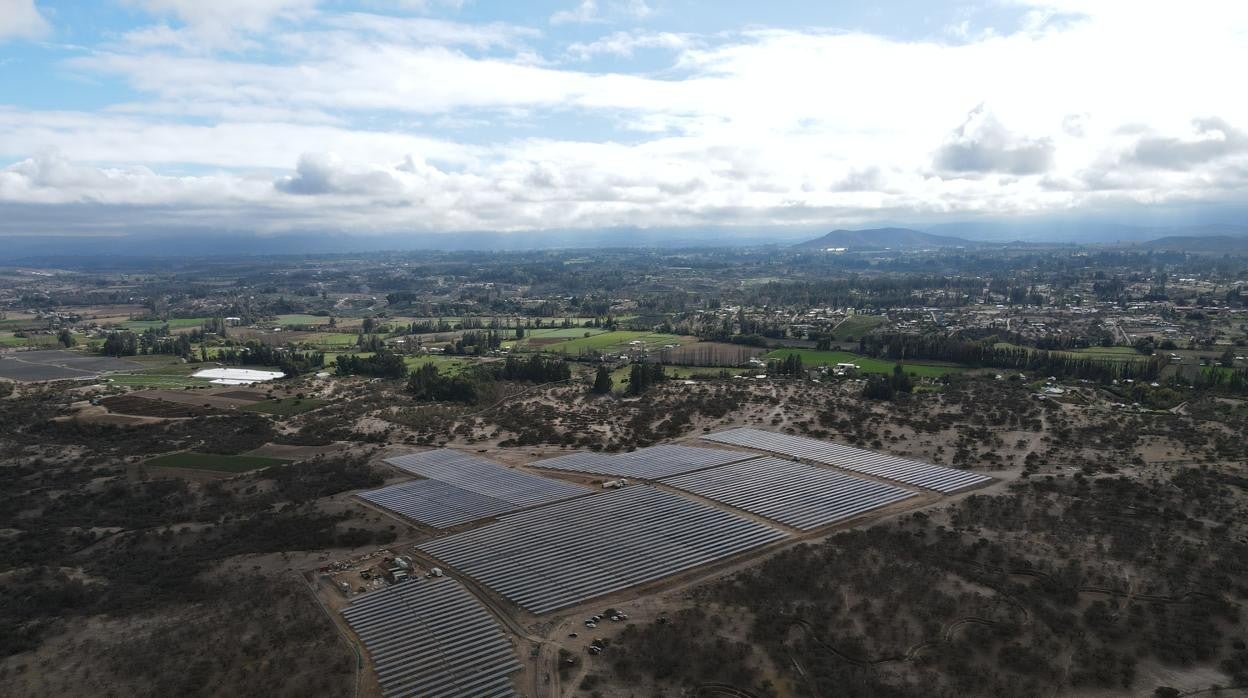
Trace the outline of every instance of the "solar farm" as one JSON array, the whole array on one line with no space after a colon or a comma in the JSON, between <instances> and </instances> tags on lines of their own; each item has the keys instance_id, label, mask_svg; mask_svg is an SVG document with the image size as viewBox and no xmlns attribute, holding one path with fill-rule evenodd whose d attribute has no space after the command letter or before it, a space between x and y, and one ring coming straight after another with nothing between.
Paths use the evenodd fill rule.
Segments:
<instances>
[{"instance_id":1,"label":"solar farm","mask_svg":"<svg viewBox=\"0 0 1248 698\"><path fill-rule=\"evenodd\" d=\"M900 504L923 501L990 481L987 476L836 444L755 429L736 429L700 437L732 448L661 445L618 454L579 452L527 464L553 474L544 478L453 449L436 449L389 458L385 462L420 479L359 493L361 499L428 526L443 529L494 519L414 545L434 579L403 581L356 597L342 613L373 657L384 695L514 696L511 674L520 666L510 642L473 594L487 588L491 595L481 598L501 614L495 595L534 615L551 613L787 541ZM644 482L621 487L627 480L603 483L619 489L592 490L553 477L560 473L630 478ZM467 587L443 577L435 565L474 583Z\"/></svg>"},{"instance_id":2,"label":"solar farm","mask_svg":"<svg viewBox=\"0 0 1248 698\"><path fill-rule=\"evenodd\" d=\"M524 609L539 615L722 559L784 539L787 534L781 530L652 486L640 485L502 517L495 523L421 544L418 549L473 578Z\"/></svg>"},{"instance_id":3,"label":"solar farm","mask_svg":"<svg viewBox=\"0 0 1248 698\"><path fill-rule=\"evenodd\" d=\"M359 596L342 612L345 619L364 644L372 658L383 694L388 698L401 696L440 697L478 696L484 698L501 698L515 695L510 674L521 667L512 646L495 620L461 584L446 578L401 583Z\"/></svg>"},{"instance_id":4,"label":"solar farm","mask_svg":"<svg viewBox=\"0 0 1248 698\"><path fill-rule=\"evenodd\" d=\"M754 457L750 454L735 451L674 445L660 445L615 455L592 452L582 452L534 462L529 465L539 468L592 474L654 480L714 466L726 464Z\"/></svg>"},{"instance_id":5,"label":"solar farm","mask_svg":"<svg viewBox=\"0 0 1248 698\"><path fill-rule=\"evenodd\" d=\"M387 463L414 475L444 482L468 491L512 502L518 507L539 505L585 494L584 488L568 483L513 470L493 461L450 449L438 449L386 459Z\"/></svg>"},{"instance_id":6,"label":"solar farm","mask_svg":"<svg viewBox=\"0 0 1248 698\"><path fill-rule=\"evenodd\" d=\"M665 479L666 484L802 530L808 530L854 517L915 496L912 491L819 467L766 456Z\"/></svg>"},{"instance_id":7,"label":"solar farm","mask_svg":"<svg viewBox=\"0 0 1248 698\"><path fill-rule=\"evenodd\" d=\"M847 470L947 494L987 483L992 478L978 473L935 465L834 443L751 428L740 428L702 436L704 440L759 450L809 460Z\"/></svg>"},{"instance_id":8,"label":"solar farm","mask_svg":"<svg viewBox=\"0 0 1248 698\"><path fill-rule=\"evenodd\" d=\"M360 498L422 524L436 528L448 528L526 508L582 495L590 492L582 487L513 470L489 460L447 449L440 449L390 458L387 462L409 473L426 478L359 493Z\"/></svg>"}]
</instances>

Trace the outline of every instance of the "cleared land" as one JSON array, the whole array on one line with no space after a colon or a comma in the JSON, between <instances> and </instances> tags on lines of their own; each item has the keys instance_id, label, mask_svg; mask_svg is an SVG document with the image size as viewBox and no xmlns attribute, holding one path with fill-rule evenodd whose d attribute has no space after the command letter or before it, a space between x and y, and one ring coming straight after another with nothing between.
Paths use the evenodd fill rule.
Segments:
<instances>
[{"instance_id":1,"label":"cleared land","mask_svg":"<svg viewBox=\"0 0 1248 698\"><path fill-rule=\"evenodd\" d=\"M191 405L130 395L106 397L99 402L112 413L139 416L170 418L186 418L206 415L217 411L209 407Z\"/></svg>"},{"instance_id":2,"label":"cleared land","mask_svg":"<svg viewBox=\"0 0 1248 698\"><path fill-rule=\"evenodd\" d=\"M144 461L144 465L158 467L178 468L224 472L239 473L272 466L283 465L289 460L257 456L204 454L189 452L183 452L160 456Z\"/></svg>"},{"instance_id":3,"label":"cleared land","mask_svg":"<svg viewBox=\"0 0 1248 698\"><path fill-rule=\"evenodd\" d=\"M277 400L266 400L239 408L244 411L255 412L283 416L295 416L318 408L326 404L326 400L293 397Z\"/></svg>"}]
</instances>

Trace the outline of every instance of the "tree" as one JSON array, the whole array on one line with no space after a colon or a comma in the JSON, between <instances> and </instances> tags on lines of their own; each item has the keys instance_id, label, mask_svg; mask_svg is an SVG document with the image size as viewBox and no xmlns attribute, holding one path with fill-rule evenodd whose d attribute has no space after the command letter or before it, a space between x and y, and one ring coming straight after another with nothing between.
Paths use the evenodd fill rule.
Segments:
<instances>
[{"instance_id":1,"label":"tree","mask_svg":"<svg viewBox=\"0 0 1248 698\"><path fill-rule=\"evenodd\" d=\"M76 345L76 340L71 331L67 328L62 328L58 334L58 343L67 349Z\"/></svg>"},{"instance_id":2,"label":"tree","mask_svg":"<svg viewBox=\"0 0 1248 698\"><path fill-rule=\"evenodd\" d=\"M612 390L613 384L609 369L604 365L600 365L597 370L594 382L592 388L592 393L601 395L609 393Z\"/></svg>"}]
</instances>

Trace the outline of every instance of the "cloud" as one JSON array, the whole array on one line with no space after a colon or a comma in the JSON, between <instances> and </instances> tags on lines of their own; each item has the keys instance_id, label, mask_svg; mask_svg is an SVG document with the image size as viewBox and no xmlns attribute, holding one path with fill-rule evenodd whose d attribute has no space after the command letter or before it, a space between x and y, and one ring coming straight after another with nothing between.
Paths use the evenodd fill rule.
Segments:
<instances>
[{"instance_id":1,"label":"cloud","mask_svg":"<svg viewBox=\"0 0 1248 698\"><path fill-rule=\"evenodd\" d=\"M549 19L549 24L556 25L574 23L579 24L602 23L619 20L642 21L652 16L654 11L645 0L616 0L608 2L604 10L596 0L582 0L575 7L553 13Z\"/></svg>"},{"instance_id":2,"label":"cloud","mask_svg":"<svg viewBox=\"0 0 1248 698\"><path fill-rule=\"evenodd\" d=\"M587 23L605 21L598 15L598 6L596 0L581 0L581 2L572 9L562 10L553 13L549 20L550 24L555 25L570 23Z\"/></svg>"},{"instance_id":3,"label":"cloud","mask_svg":"<svg viewBox=\"0 0 1248 698\"><path fill-rule=\"evenodd\" d=\"M180 36L181 32L161 26L150 29L140 29L127 35L131 40L156 46L162 40L166 45L181 46L216 46L224 48L247 48L258 45L243 38L262 31L279 19L293 20L310 16L318 0L125 0L130 4L137 5L157 16L173 17L183 24L192 38Z\"/></svg>"},{"instance_id":4,"label":"cloud","mask_svg":"<svg viewBox=\"0 0 1248 698\"><path fill-rule=\"evenodd\" d=\"M630 58L637 49L657 48L672 51L682 51L697 44L698 40L691 35L666 32L631 32L619 31L590 42L574 42L567 47L567 54L577 60L587 60L599 55L611 55Z\"/></svg>"},{"instance_id":5,"label":"cloud","mask_svg":"<svg viewBox=\"0 0 1248 698\"><path fill-rule=\"evenodd\" d=\"M127 36L65 57L58 72L102 85L124 84L124 101L85 111L0 108L0 197L11 206L40 206L49 224L83 225L83 209L120 224L215 225L262 230L527 230L607 226L848 225L858 221L1085 210L1099 207L1244 200L1248 193L1242 133L1228 124L1248 124L1248 102L1226 87L1237 64L1248 62L1248 8L1195 2L1193 27L1148 3L1094 3L1079 21L1031 21L1020 30L972 32L961 40L909 40L837 30L752 28L707 35L678 34L653 15L654 30L553 27L342 11L339 3L259 2L240 35L197 3L153 2L158 19ZM599 0L590 19L636 20L628 5ZM650 49L645 61L592 61L601 56L627 56ZM1051 18L1070 8L1028 2ZM1175 50L1158 52L1153 37L1165 34ZM19 229L0 212L0 233ZM371 2L362 7L395 12L391 3ZM262 43L263 51L239 52L236 47Z\"/></svg>"},{"instance_id":6,"label":"cloud","mask_svg":"<svg viewBox=\"0 0 1248 698\"><path fill-rule=\"evenodd\" d=\"M1055 146L1050 138L1030 139L1012 134L981 104L969 113L965 122L955 130L937 152L934 161L935 168L945 173L978 175L998 173L1016 175L1031 175L1044 173L1053 166Z\"/></svg>"},{"instance_id":7,"label":"cloud","mask_svg":"<svg viewBox=\"0 0 1248 698\"><path fill-rule=\"evenodd\" d=\"M287 194L306 195L342 194L379 196L396 194L402 188L392 175L380 168L348 165L333 153L319 154L308 153L301 156L294 175L280 178L274 183L276 189Z\"/></svg>"},{"instance_id":8,"label":"cloud","mask_svg":"<svg viewBox=\"0 0 1248 698\"><path fill-rule=\"evenodd\" d=\"M1185 170L1232 155L1248 152L1248 134L1232 127L1226 121L1216 118L1202 118L1193 120L1194 138L1154 137L1144 137L1139 140L1130 156L1130 160L1146 166L1175 170Z\"/></svg>"},{"instance_id":9,"label":"cloud","mask_svg":"<svg viewBox=\"0 0 1248 698\"><path fill-rule=\"evenodd\" d=\"M50 25L37 8L33 0L0 0L0 42L12 39L35 39L45 36L51 29Z\"/></svg>"}]
</instances>

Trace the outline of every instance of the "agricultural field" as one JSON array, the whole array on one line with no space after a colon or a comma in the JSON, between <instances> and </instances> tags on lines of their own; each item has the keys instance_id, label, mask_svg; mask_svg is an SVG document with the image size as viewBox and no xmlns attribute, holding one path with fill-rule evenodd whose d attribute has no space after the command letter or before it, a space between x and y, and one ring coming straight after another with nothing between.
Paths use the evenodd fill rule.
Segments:
<instances>
[{"instance_id":1,"label":"agricultural field","mask_svg":"<svg viewBox=\"0 0 1248 698\"><path fill-rule=\"evenodd\" d=\"M695 341L691 338L677 335L654 333L639 331L614 331L597 334L589 337L581 337L562 342L542 346L540 350L574 355L595 351L605 353L622 353L642 349L652 351L660 349L669 344L683 344Z\"/></svg>"},{"instance_id":2,"label":"agricultural field","mask_svg":"<svg viewBox=\"0 0 1248 698\"><path fill-rule=\"evenodd\" d=\"M886 318L882 316L862 315L849 316L834 328L831 334L833 341L855 341L886 322Z\"/></svg>"},{"instance_id":3,"label":"agricultural field","mask_svg":"<svg viewBox=\"0 0 1248 698\"><path fill-rule=\"evenodd\" d=\"M188 452L181 452L156 457L142 462L146 466L201 470L231 473L241 473L268 467L286 464L288 460L268 457L239 455L223 455Z\"/></svg>"},{"instance_id":4,"label":"agricultural field","mask_svg":"<svg viewBox=\"0 0 1248 698\"><path fill-rule=\"evenodd\" d=\"M283 314L276 317L275 325L284 327L299 326L316 326L329 324L330 316L326 316L305 314ZM336 318L336 323L341 324L348 321L348 319L340 318ZM264 326L267 323L257 323Z\"/></svg>"},{"instance_id":5,"label":"agricultural field","mask_svg":"<svg viewBox=\"0 0 1248 698\"><path fill-rule=\"evenodd\" d=\"M124 329L136 332L159 328L163 326L168 325L170 331L198 328L210 319L206 317L196 317L194 318L172 318L166 321L162 320L127 320L119 324Z\"/></svg>"},{"instance_id":6,"label":"agricultural field","mask_svg":"<svg viewBox=\"0 0 1248 698\"><path fill-rule=\"evenodd\" d=\"M803 364L808 367L817 366L830 366L840 363L853 363L859 366L861 373L892 374L896 362L868 357L844 351L823 351L803 349L778 349L766 354L764 358L770 360L774 359L779 360L795 355L801 356ZM929 363L903 363L906 372L922 377L935 378L965 370L962 366L927 362Z\"/></svg>"},{"instance_id":7,"label":"agricultural field","mask_svg":"<svg viewBox=\"0 0 1248 698\"><path fill-rule=\"evenodd\" d=\"M295 416L318 408L328 403L326 400L310 398L289 397L275 400L265 400L239 408L243 411L267 414L284 417Z\"/></svg>"},{"instance_id":8,"label":"agricultural field","mask_svg":"<svg viewBox=\"0 0 1248 698\"><path fill-rule=\"evenodd\" d=\"M217 411L209 406L199 406L143 397L132 394L105 397L99 401L110 412L116 414L165 418L187 418L207 415Z\"/></svg>"},{"instance_id":9,"label":"agricultural field","mask_svg":"<svg viewBox=\"0 0 1248 698\"><path fill-rule=\"evenodd\" d=\"M40 334L23 337L16 336L11 332L0 332L0 346L5 347L39 347L44 348L57 346L59 342L55 334Z\"/></svg>"},{"instance_id":10,"label":"agricultural field","mask_svg":"<svg viewBox=\"0 0 1248 698\"><path fill-rule=\"evenodd\" d=\"M1128 362L1133 361L1146 361L1149 357L1136 351L1133 347L1121 346L1102 347L1096 346L1064 351L1056 351L1055 353L1073 357L1102 359L1107 360ZM1027 348L1014 344L999 342L995 346L1005 348Z\"/></svg>"},{"instance_id":11,"label":"agricultural field","mask_svg":"<svg viewBox=\"0 0 1248 698\"><path fill-rule=\"evenodd\" d=\"M473 363L474 359L451 356L433 355L405 356L404 362L410 372L426 365L434 365L443 373L455 374Z\"/></svg>"},{"instance_id":12,"label":"agricultural field","mask_svg":"<svg viewBox=\"0 0 1248 698\"><path fill-rule=\"evenodd\" d=\"M762 355L766 350L762 348L723 342L695 342L691 343L682 343L679 347L672 349L659 349L658 360L666 364L712 367L735 367L745 365L752 358Z\"/></svg>"}]
</instances>

